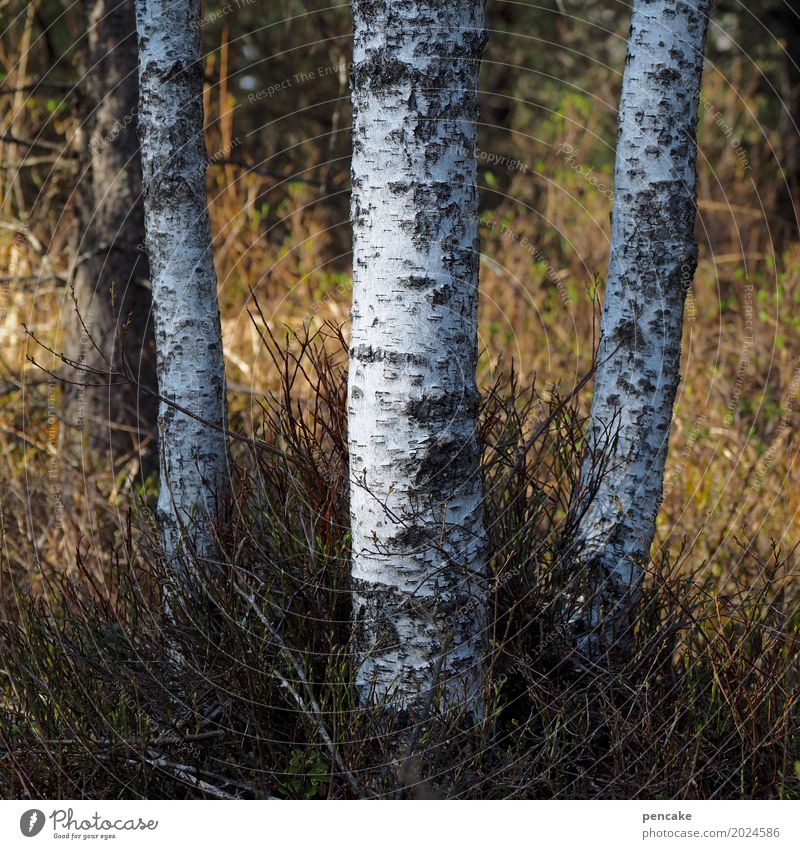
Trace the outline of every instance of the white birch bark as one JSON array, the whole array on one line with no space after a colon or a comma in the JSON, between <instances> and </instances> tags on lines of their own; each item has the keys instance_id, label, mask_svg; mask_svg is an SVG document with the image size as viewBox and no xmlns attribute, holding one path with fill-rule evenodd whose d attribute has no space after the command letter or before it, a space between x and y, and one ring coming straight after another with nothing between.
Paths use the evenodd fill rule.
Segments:
<instances>
[{"instance_id":1,"label":"white birch bark","mask_svg":"<svg viewBox=\"0 0 800 849\"><path fill-rule=\"evenodd\" d=\"M161 484L158 506L167 554L178 555L188 541L201 558L211 550L209 523L217 516L226 492L228 478L226 429L226 392L220 322L205 183L206 161L202 99L203 71L198 1L194 0L137 0L140 102L139 121L145 202L146 240L152 279L158 379L161 396L186 412L162 401L159 413L159 441Z\"/></svg>"},{"instance_id":2,"label":"white birch bark","mask_svg":"<svg viewBox=\"0 0 800 849\"><path fill-rule=\"evenodd\" d=\"M398 710L429 703L449 708L462 704L478 715L486 605L486 567L476 423L477 297L479 244L476 145L479 63L485 41L483 0L354 0L352 217L354 249L354 281L349 388L349 438L351 473L352 569L359 688L363 699L387 697Z\"/></svg>"},{"instance_id":3,"label":"white birch bark","mask_svg":"<svg viewBox=\"0 0 800 849\"><path fill-rule=\"evenodd\" d=\"M684 301L697 265L697 248L694 235L696 200L696 123L710 0L635 0L620 102L610 262L602 314L602 329L588 440L589 455L582 472L582 491L598 488L579 525L577 567L582 570L590 597L578 617L585 629L579 644L590 656L626 639L654 535L656 517L663 495L663 476L675 396L679 380ZM597 457L604 452L607 469L598 477Z\"/></svg>"}]
</instances>

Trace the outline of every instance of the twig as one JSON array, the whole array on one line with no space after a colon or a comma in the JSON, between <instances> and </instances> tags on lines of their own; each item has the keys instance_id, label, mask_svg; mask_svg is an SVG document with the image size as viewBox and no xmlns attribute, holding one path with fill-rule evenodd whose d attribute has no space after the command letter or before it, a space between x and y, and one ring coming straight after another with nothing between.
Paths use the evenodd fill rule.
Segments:
<instances>
[{"instance_id":1,"label":"twig","mask_svg":"<svg viewBox=\"0 0 800 849\"><path fill-rule=\"evenodd\" d=\"M285 174L273 171L260 165L247 162L238 158L218 159L210 160L208 164L220 166L234 166L252 172L261 176L271 177L283 182L299 182L318 187L322 187L323 183L319 181L291 174Z\"/></svg>"},{"instance_id":2,"label":"twig","mask_svg":"<svg viewBox=\"0 0 800 849\"><path fill-rule=\"evenodd\" d=\"M275 669L274 673L281 684L290 694L302 712L307 713L313 713L317 721L320 735L329 750L336 765L340 771L347 779L351 787L359 798L363 798L363 792L358 782L344 764L324 723L322 712L299 662L264 614L255 603L253 596L246 593L234 582L234 589L247 603L249 608L253 611L261 623L265 626L288 660L298 678L306 691L311 712L301 696L288 680Z\"/></svg>"},{"instance_id":3,"label":"twig","mask_svg":"<svg viewBox=\"0 0 800 849\"><path fill-rule=\"evenodd\" d=\"M34 167L42 165L65 167L65 163L61 163L59 159L48 156L39 156L37 157L27 157L22 162L14 163L0 163L0 169L5 170L15 170Z\"/></svg>"},{"instance_id":4,"label":"twig","mask_svg":"<svg viewBox=\"0 0 800 849\"><path fill-rule=\"evenodd\" d=\"M153 766L171 771L179 780L208 794L223 799L232 800L238 798L199 778L194 767L173 762L168 760L154 751L149 751L145 762ZM131 759L130 763L137 763Z\"/></svg>"},{"instance_id":5,"label":"twig","mask_svg":"<svg viewBox=\"0 0 800 849\"><path fill-rule=\"evenodd\" d=\"M20 138L9 134L2 134L0 137L0 142L24 146L30 149L39 148L44 150L57 152L63 156L72 156L73 154L69 153L65 153L65 146L41 140L33 140Z\"/></svg>"},{"instance_id":6,"label":"twig","mask_svg":"<svg viewBox=\"0 0 800 849\"><path fill-rule=\"evenodd\" d=\"M22 324L24 332L44 350L57 358L72 369L106 379L119 378L119 383L110 384L108 380L95 384L89 384L85 381L72 381L50 370L37 361L32 355L26 355L26 359L37 368L62 384L78 386L86 388L133 384L145 394L155 397L161 402L205 426L224 433L229 438L279 457L295 465L302 465L306 462L303 458L283 452L265 441L251 437L223 428L142 384L138 383L126 361L125 366L128 373L124 373L111 369L97 369L70 358L42 342L27 325Z\"/></svg>"},{"instance_id":7,"label":"twig","mask_svg":"<svg viewBox=\"0 0 800 849\"><path fill-rule=\"evenodd\" d=\"M10 88L0 88L0 96L22 92L26 92L36 90L40 88L46 88L55 90L73 92L74 86L69 84L47 83L40 81Z\"/></svg>"}]
</instances>

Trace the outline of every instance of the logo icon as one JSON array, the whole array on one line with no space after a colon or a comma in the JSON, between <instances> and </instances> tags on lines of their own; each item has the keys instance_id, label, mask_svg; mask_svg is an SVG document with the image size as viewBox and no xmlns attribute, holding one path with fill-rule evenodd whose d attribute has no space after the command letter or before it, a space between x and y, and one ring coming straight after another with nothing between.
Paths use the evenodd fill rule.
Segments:
<instances>
[{"instance_id":1,"label":"logo icon","mask_svg":"<svg viewBox=\"0 0 800 849\"><path fill-rule=\"evenodd\" d=\"M20 829L23 835L29 837L33 837L39 834L42 830L45 824L46 819L44 814L41 810L35 809L31 809L22 814L20 821Z\"/></svg>"}]
</instances>

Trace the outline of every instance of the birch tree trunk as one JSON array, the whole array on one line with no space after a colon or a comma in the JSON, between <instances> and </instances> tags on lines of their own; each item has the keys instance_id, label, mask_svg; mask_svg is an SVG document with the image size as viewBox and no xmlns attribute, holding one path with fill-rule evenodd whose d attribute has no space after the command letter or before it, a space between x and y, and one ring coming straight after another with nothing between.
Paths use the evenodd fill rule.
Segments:
<instances>
[{"instance_id":1,"label":"birch tree trunk","mask_svg":"<svg viewBox=\"0 0 800 849\"><path fill-rule=\"evenodd\" d=\"M594 657L615 643L624 644L635 608L663 494L663 472L679 375L684 301L698 261L694 232L696 204L696 128L705 38L711 0L635 0L620 102L610 263L602 314L602 330L588 438L589 453L582 473L582 492L597 490L582 518L577 538L578 560L588 595L579 617L584 630L579 646ZM600 454L604 455L605 472L598 477Z\"/></svg>"},{"instance_id":2,"label":"birch tree trunk","mask_svg":"<svg viewBox=\"0 0 800 849\"><path fill-rule=\"evenodd\" d=\"M476 422L477 298L479 252L476 153L479 63L485 41L483 0L353 0L354 26L352 208L354 275L349 388L349 438L351 473L352 571L359 690L364 700L387 697L395 709L412 709L421 703L450 708L463 703L474 714L480 713L481 656L486 618L486 566Z\"/></svg>"},{"instance_id":3,"label":"birch tree trunk","mask_svg":"<svg viewBox=\"0 0 800 849\"><path fill-rule=\"evenodd\" d=\"M162 397L159 418L161 485L158 507L167 553L178 554L187 535L200 558L213 548L208 527L224 503L228 478L226 391L220 323L205 182L206 164L202 99L203 71L198 0L137 0L137 29L139 37L140 131L145 199L146 240L152 276L158 379Z\"/></svg>"},{"instance_id":4,"label":"birch tree trunk","mask_svg":"<svg viewBox=\"0 0 800 849\"><path fill-rule=\"evenodd\" d=\"M110 452L112 461L138 449L144 472L154 471L157 389L148 262L144 250L144 218L139 147L136 132L138 81L134 0L94 0L86 16L88 37L82 71L83 155L89 157L78 190L78 225L82 234L74 280L76 311L69 305L65 316L67 356L93 370L121 373L126 359L139 385L124 384L117 375L101 380L96 373L70 375L70 379L87 385L68 384L66 394L68 418L95 451Z\"/></svg>"}]
</instances>

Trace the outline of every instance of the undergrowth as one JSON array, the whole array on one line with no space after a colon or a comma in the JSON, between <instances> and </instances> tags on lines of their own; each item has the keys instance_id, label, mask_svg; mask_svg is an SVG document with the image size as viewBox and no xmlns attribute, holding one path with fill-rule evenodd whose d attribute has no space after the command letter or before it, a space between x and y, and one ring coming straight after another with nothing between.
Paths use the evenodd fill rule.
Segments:
<instances>
[{"instance_id":1,"label":"undergrowth","mask_svg":"<svg viewBox=\"0 0 800 849\"><path fill-rule=\"evenodd\" d=\"M798 579L793 551L762 560L747 540L740 540L742 566L721 593L705 562L694 562L691 544L650 564L631 653L624 664L608 661L576 674L563 621L563 594L572 581L563 554L569 547L584 424L577 399L521 385L513 370L484 390L480 421L491 566L491 634L488 642L485 714L477 724L459 716L428 717L410 729L377 707L360 708L353 687L349 624L346 414L346 349L339 331L327 330L279 341L265 332L262 341L281 377L281 390L261 400L255 437L234 442L239 478L219 534L221 580L209 582L203 598L182 594L160 554L146 503L130 500L125 526L109 547L103 571L78 548L72 570L53 570L8 590L0 628L2 697L0 731L0 795L9 798L344 798L381 796L427 798L800 798L800 714L798 710ZM172 619L162 616L164 590L169 588Z\"/></svg>"}]
</instances>

